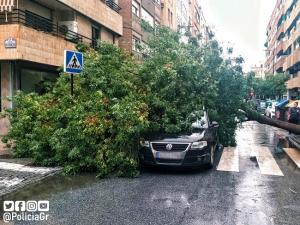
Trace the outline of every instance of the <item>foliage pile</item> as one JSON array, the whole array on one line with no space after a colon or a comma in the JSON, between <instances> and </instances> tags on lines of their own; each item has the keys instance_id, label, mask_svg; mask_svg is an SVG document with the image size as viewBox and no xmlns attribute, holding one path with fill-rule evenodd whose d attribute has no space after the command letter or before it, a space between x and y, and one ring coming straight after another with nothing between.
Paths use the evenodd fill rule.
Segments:
<instances>
[{"instance_id":1,"label":"foliage pile","mask_svg":"<svg viewBox=\"0 0 300 225\"><path fill-rule=\"evenodd\" d=\"M220 142L225 145L231 145L235 144L236 119L241 116L239 110L243 103L244 91L243 87L244 81L242 74L242 67L243 59L239 57L231 59L223 59L222 55L223 49L214 40L200 46L195 39L190 38L188 43L184 44L180 41L181 36L177 33L175 33L163 27L156 29L155 34L148 42L148 56L142 66L141 73L143 83L147 84L146 102L149 107L149 121L150 125L148 130L153 131L160 131L170 133L176 133L185 130L190 129L190 123L186 120L192 111L196 111L204 107L210 111L211 119L219 122L220 126L219 131Z\"/></svg>"},{"instance_id":2,"label":"foliage pile","mask_svg":"<svg viewBox=\"0 0 300 225\"><path fill-rule=\"evenodd\" d=\"M162 27L155 30L144 51L145 59L144 63L136 63L132 57L113 45L102 43L94 50L80 45L78 49L85 52L85 69L81 75L75 77L74 96L70 97L70 80L68 75L62 73L53 88L43 95L18 93L14 96L13 100L15 107L8 113L11 123L11 128L6 139L13 142L16 156L21 157L33 157L36 163L42 165L62 165L67 173L75 173L81 171L97 171L101 177L112 174L120 176L135 176L137 172L137 152L140 136L148 132L159 132L176 133L189 130L191 125L187 119L192 112L206 107L210 111L211 119L220 122L219 134L221 143L225 145L235 144L234 135L237 126L236 119L240 117L239 110L244 103L243 98L245 94L242 72L242 58L224 59L222 55L223 49L213 40L200 46L194 38L190 38L188 43L182 43L180 35L166 28Z\"/></svg>"},{"instance_id":3,"label":"foliage pile","mask_svg":"<svg viewBox=\"0 0 300 225\"><path fill-rule=\"evenodd\" d=\"M33 157L36 163L45 166L60 165L64 166L67 173L75 173L81 171L98 171L101 177L115 172L119 176L135 176L137 164L135 152L137 137L147 122L147 105L140 100L143 94L137 85L139 76L135 76L139 67L132 58L125 54L120 49L108 44L100 44L96 52L90 49L85 53L85 68L83 74L74 77L74 97L70 96L70 79L68 75L62 74L52 90L42 96L34 93L27 95L21 92L17 93L13 99L15 106L9 113L11 128L6 139L13 140L15 146L14 152L17 157Z\"/></svg>"}]
</instances>

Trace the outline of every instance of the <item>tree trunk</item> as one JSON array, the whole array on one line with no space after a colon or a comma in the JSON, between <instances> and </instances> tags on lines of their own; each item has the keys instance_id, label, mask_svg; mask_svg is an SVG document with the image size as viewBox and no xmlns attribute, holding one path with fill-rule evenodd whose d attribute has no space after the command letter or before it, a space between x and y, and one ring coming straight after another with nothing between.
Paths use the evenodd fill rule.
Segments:
<instances>
[{"instance_id":1,"label":"tree trunk","mask_svg":"<svg viewBox=\"0 0 300 225\"><path fill-rule=\"evenodd\" d=\"M265 124L283 129L291 132L295 134L300 134L300 125L293 124L291 123L278 120L269 118L269 117L264 116L254 111L248 111L245 113L248 119L249 120L253 120L263 124Z\"/></svg>"}]
</instances>

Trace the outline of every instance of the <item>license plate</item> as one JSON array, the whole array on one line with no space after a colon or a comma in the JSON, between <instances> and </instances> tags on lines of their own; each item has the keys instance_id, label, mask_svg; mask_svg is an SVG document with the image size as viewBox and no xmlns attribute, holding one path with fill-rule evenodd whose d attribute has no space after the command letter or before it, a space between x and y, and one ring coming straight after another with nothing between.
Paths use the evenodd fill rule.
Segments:
<instances>
[{"instance_id":1,"label":"license plate","mask_svg":"<svg viewBox=\"0 0 300 225\"><path fill-rule=\"evenodd\" d=\"M181 152L161 152L157 151L156 154L156 158L159 159L182 159L182 155Z\"/></svg>"}]
</instances>

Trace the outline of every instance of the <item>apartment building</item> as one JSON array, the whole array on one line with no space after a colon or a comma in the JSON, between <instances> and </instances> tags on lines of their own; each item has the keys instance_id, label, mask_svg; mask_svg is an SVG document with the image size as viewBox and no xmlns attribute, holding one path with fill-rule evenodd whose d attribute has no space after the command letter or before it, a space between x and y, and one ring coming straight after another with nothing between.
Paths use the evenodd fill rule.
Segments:
<instances>
[{"instance_id":1,"label":"apartment building","mask_svg":"<svg viewBox=\"0 0 300 225\"><path fill-rule=\"evenodd\" d=\"M119 40L119 47L123 48L129 52L134 54L137 58L142 59L142 54L140 53L139 46L146 44L148 39L151 34L147 30L143 29L143 27L141 24L143 20L145 22L153 28L157 25L161 25L161 0L119 0L119 4L121 8L120 13L123 18L123 36Z\"/></svg>"},{"instance_id":2,"label":"apartment building","mask_svg":"<svg viewBox=\"0 0 300 225\"><path fill-rule=\"evenodd\" d=\"M119 0L119 4L121 8L120 13L123 17L123 35L119 40L119 46L134 54L137 58L142 59L142 55L139 50L139 46L147 45L147 41L151 34L145 30L141 24L144 20L153 28L157 25L163 25L168 27L175 31L179 31L183 34L189 33L193 36L198 38L200 42L204 42L212 37L212 33L207 25L201 8L199 4L199 0ZM183 37L182 41L187 42L188 38L187 37Z\"/></svg>"},{"instance_id":3,"label":"apartment building","mask_svg":"<svg viewBox=\"0 0 300 225\"><path fill-rule=\"evenodd\" d=\"M255 76L255 78L262 79L266 78L265 77L265 71L264 62L261 62L252 66L251 67L251 71L254 72Z\"/></svg>"},{"instance_id":4,"label":"apartment building","mask_svg":"<svg viewBox=\"0 0 300 225\"><path fill-rule=\"evenodd\" d=\"M194 37L198 38L200 43L205 43L210 39L212 38L213 34L206 22L203 12L203 11L199 3L199 0L190 0L189 3L190 11L189 19L191 35Z\"/></svg>"},{"instance_id":5,"label":"apartment building","mask_svg":"<svg viewBox=\"0 0 300 225\"><path fill-rule=\"evenodd\" d=\"M190 33L191 36L196 38L198 39L200 43L204 43L208 41L213 35L213 34L208 25L203 14L203 12L199 3L199 0L176 0L176 11L177 27L182 34L186 33L186 32ZM183 38L183 41L187 41L187 38Z\"/></svg>"},{"instance_id":6,"label":"apartment building","mask_svg":"<svg viewBox=\"0 0 300 225\"><path fill-rule=\"evenodd\" d=\"M287 83L288 93L289 98L300 98L300 0L277 0L277 1L267 28L267 41L265 45L266 49L266 61L265 65L266 69L266 74L272 74L277 73L284 72L290 75L290 79Z\"/></svg>"},{"instance_id":7,"label":"apartment building","mask_svg":"<svg viewBox=\"0 0 300 225\"><path fill-rule=\"evenodd\" d=\"M175 31L177 30L176 12L176 5L177 7L176 1L178 0L161 0L161 25L167 26L168 27Z\"/></svg>"},{"instance_id":8,"label":"apartment building","mask_svg":"<svg viewBox=\"0 0 300 225\"><path fill-rule=\"evenodd\" d=\"M25 92L39 91L39 85L46 80L55 80L58 75L57 69L63 65L64 49L74 50L77 43L83 43L95 46L97 40L101 40L117 44L119 37L123 34L122 24L123 24L121 15L119 14L120 8L116 1L110 0L86 0L84 1L72 0L0 0L0 46L1 100L1 110L12 107L12 103L6 100L8 96L12 96L16 90L21 90ZM5 132L8 126L7 121L0 121L0 133Z\"/></svg>"}]
</instances>

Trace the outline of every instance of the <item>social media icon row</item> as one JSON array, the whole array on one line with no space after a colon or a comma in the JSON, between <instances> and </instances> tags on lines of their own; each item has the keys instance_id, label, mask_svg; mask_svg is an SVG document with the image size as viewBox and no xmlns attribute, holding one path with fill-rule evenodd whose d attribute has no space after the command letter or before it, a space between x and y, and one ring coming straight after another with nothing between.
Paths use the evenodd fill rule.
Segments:
<instances>
[{"instance_id":1,"label":"social media icon row","mask_svg":"<svg viewBox=\"0 0 300 225\"><path fill-rule=\"evenodd\" d=\"M3 203L3 207L4 211L9 212L10 212L17 211L15 212L22 211L34 212L38 211L41 212L45 212L49 211L49 201L44 200L42 201L4 201Z\"/></svg>"}]
</instances>

